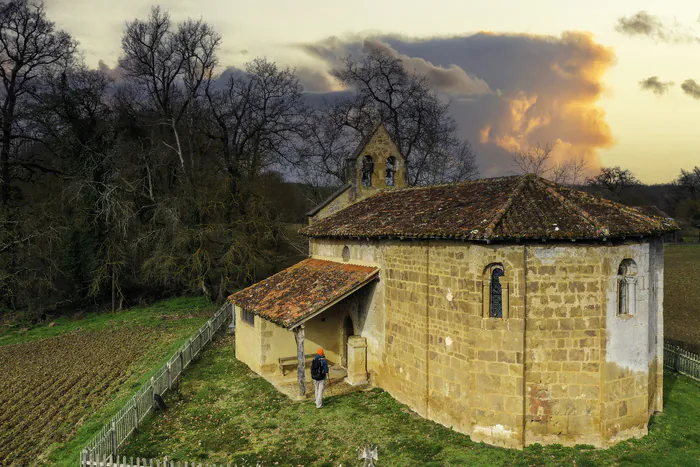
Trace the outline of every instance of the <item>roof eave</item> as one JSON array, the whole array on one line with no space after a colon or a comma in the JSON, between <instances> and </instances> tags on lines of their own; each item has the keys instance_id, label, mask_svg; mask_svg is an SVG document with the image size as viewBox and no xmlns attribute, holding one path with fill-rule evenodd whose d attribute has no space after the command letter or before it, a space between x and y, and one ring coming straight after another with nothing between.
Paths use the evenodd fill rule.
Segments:
<instances>
[{"instance_id":1,"label":"roof eave","mask_svg":"<svg viewBox=\"0 0 700 467\"><path fill-rule=\"evenodd\" d=\"M354 293L366 285L374 279L375 279L379 272L378 268L368 275L365 279L343 294L327 304L305 317L291 323L282 324L287 330L292 330L324 312L331 307Z\"/></svg>"}]
</instances>

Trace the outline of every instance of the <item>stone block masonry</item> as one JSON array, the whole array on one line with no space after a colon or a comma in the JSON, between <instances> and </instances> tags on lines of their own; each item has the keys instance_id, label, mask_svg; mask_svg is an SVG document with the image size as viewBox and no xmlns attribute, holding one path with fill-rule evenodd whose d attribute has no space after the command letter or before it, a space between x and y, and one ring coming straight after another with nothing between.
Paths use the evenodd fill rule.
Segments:
<instances>
[{"instance_id":1,"label":"stone block masonry","mask_svg":"<svg viewBox=\"0 0 700 467\"><path fill-rule=\"evenodd\" d=\"M312 256L340 261L344 245L350 248L351 262L380 266L380 300L367 309L366 321L376 324L359 332L379 344L368 347L368 368L374 382L425 417L472 436L475 441L516 448L535 443L590 444L603 448L621 439L645 434L650 413L661 408L661 356L657 343L663 341L660 296L663 275L662 246L644 239L635 243L493 245L432 240L352 241L311 239ZM617 313L617 267L626 258L633 259L638 266L636 315L620 317ZM503 318L488 318L489 268L495 265L503 268L502 287Z\"/></svg>"}]
</instances>

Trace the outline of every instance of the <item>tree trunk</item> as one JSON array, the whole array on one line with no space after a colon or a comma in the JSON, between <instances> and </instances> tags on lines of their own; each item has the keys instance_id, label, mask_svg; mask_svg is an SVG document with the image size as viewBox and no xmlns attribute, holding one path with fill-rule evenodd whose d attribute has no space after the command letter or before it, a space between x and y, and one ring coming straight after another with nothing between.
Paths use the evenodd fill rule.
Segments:
<instances>
[{"instance_id":1,"label":"tree trunk","mask_svg":"<svg viewBox=\"0 0 700 467\"><path fill-rule=\"evenodd\" d=\"M7 109L4 113L3 117L2 136L2 146L0 152L0 164L1 168L0 177L0 199L3 206L8 206L10 198L10 172L9 159L11 146L12 126L12 122L14 118L14 96L9 96L8 99Z\"/></svg>"},{"instance_id":2,"label":"tree trunk","mask_svg":"<svg viewBox=\"0 0 700 467\"><path fill-rule=\"evenodd\" d=\"M298 380L299 386L300 396L305 396L306 392L305 381L305 361L304 344L305 336L304 325L302 324L293 330L297 347L298 369Z\"/></svg>"}]
</instances>

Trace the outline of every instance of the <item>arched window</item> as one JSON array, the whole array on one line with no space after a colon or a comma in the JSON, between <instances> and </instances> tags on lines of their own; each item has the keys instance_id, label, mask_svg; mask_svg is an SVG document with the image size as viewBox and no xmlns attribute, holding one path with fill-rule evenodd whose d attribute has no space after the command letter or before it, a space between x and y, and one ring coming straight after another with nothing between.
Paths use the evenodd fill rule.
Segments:
<instances>
[{"instance_id":1,"label":"arched window","mask_svg":"<svg viewBox=\"0 0 700 467\"><path fill-rule=\"evenodd\" d=\"M494 318L503 318L502 287L500 279L504 274L502 267L494 266L491 270L490 293L490 302L489 317Z\"/></svg>"},{"instance_id":2,"label":"arched window","mask_svg":"<svg viewBox=\"0 0 700 467\"><path fill-rule=\"evenodd\" d=\"M374 169L374 164L373 160L371 156L364 156L362 164L362 186L368 187L372 187L372 176Z\"/></svg>"},{"instance_id":3,"label":"arched window","mask_svg":"<svg viewBox=\"0 0 700 467\"><path fill-rule=\"evenodd\" d=\"M386 182L386 186L394 186L395 182L396 160L394 156L391 156L386 159L386 175L385 180Z\"/></svg>"},{"instance_id":4,"label":"arched window","mask_svg":"<svg viewBox=\"0 0 700 467\"><path fill-rule=\"evenodd\" d=\"M350 251L348 246L344 246L344 247L342 251L342 258L344 262L348 262L350 258Z\"/></svg>"},{"instance_id":5,"label":"arched window","mask_svg":"<svg viewBox=\"0 0 700 467\"><path fill-rule=\"evenodd\" d=\"M624 259L620 264L618 270L618 315L634 315L636 312L636 297L637 267L635 262L631 259Z\"/></svg>"},{"instance_id":6,"label":"arched window","mask_svg":"<svg viewBox=\"0 0 700 467\"><path fill-rule=\"evenodd\" d=\"M510 288L509 284L510 280L506 275L506 270L503 264L495 262L488 265L484 268L481 282L482 292L482 311L481 316L484 318L497 318L506 319L510 317L509 310L509 296Z\"/></svg>"}]
</instances>

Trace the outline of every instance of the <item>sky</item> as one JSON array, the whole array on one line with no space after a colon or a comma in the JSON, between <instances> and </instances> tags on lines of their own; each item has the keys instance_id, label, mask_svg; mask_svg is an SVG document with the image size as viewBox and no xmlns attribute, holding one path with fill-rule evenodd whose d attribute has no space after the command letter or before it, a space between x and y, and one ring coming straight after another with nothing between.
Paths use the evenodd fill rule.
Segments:
<instances>
[{"instance_id":1,"label":"sky","mask_svg":"<svg viewBox=\"0 0 700 467\"><path fill-rule=\"evenodd\" d=\"M429 74L439 92L451 101L451 111L459 126L460 135L472 142L484 176L503 175L511 170L509 152L537 144L555 143L555 160L585 159L593 169L603 166L627 167L645 183L664 183L675 179L680 171L700 164L700 5L690 1L599 0L459 1L356 0L352 2L291 0L165 0L159 3L175 21L200 17L212 25L223 38L219 55L222 72L226 67L242 67L244 63L262 55L280 64L297 68L307 90L326 94L338 90L327 74L343 55L360 53L366 46L383 46L415 70ZM121 36L126 20L146 19L153 2L140 0L44 0L49 18L77 39L88 65L116 67L121 51Z\"/></svg>"}]
</instances>

